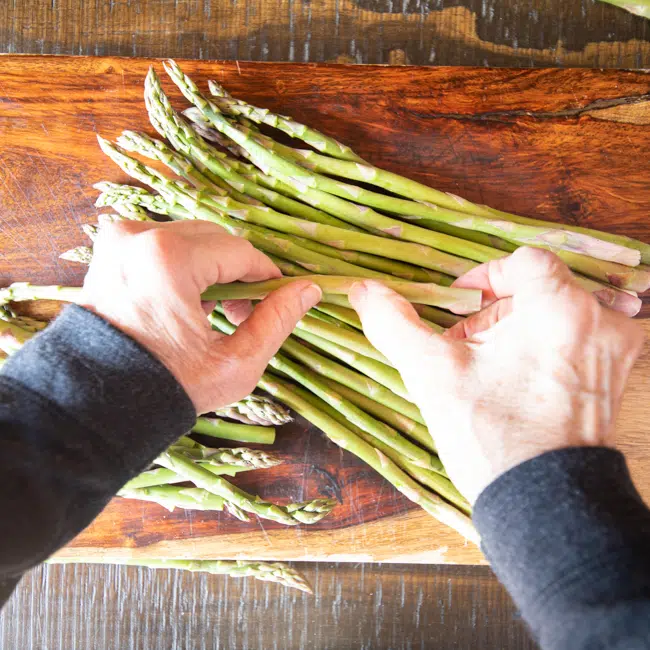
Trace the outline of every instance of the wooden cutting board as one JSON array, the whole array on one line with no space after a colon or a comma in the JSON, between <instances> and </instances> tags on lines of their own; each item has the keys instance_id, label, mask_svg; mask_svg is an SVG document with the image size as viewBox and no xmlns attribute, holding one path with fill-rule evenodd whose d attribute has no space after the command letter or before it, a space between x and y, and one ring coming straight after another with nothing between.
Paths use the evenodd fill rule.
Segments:
<instances>
[{"instance_id":1,"label":"wooden cutting board","mask_svg":"<svg viewBox=\"0 0 650 650\"><path fill-rule=\"evenodd\" d=\"M313 65L186 61L181 65L202 86L213 77L250 102L289 114L339 138L374 163L476 201L523 214L600 228L650 241L650 75L643 72L580 70L530 70ZM277 502L335 495L342 504L318 525L288 528L263 520L244 523L224 514L165 510L157 505L114 499L101 516L60 553L66 555L154 556L458 563L483 563L480 550L415 507L356 458L332 445L315 429L301 420L280 429L276 449L287 461L275 469L243 474L236 483ZM148 66L160 62L140 59L2 56L0 80L0 286L18 280L80 285L85 268L59 260L58 253L85 242L78 226L96 219L94 183L101 180L125 182L129 179L99 151L96 133L113 139L125 128L153 131L148 127L141 88ZM646 351L635 368L619 423L620 440L640 490L650 500L650 378L650 355ZM164 84L179 108L186 105L171 83Z\"/></svg>"}]
</instances>

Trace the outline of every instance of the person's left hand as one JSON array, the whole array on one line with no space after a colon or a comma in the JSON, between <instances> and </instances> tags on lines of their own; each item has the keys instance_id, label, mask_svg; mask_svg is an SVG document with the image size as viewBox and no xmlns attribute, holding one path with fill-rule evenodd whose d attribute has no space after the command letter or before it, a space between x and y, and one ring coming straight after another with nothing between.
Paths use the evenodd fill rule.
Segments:
<instances>
[{"instance_id":1,"label":"person's left hand","mask_svg":"<svg viewBox=\"0 0 650 650\"><path fill-rule=\"evenodd\" d=\"M95 244L93 261L85 280L80 304L101 316L144 346L168 368L183 387L200 414L236 401L252 391L270 359L307 311L321 299L321 288L306 281L297 280L272 293L253 309L249 301L239 301L223 304L229 319L239 326L234 336L226 336L211 330L200 296L207 287L216 283L259 281L282 276L271 260L245 240L230 235L218 225L200 220L170 223L124 221L104 226Z\"/></svg>"}]
</instances>

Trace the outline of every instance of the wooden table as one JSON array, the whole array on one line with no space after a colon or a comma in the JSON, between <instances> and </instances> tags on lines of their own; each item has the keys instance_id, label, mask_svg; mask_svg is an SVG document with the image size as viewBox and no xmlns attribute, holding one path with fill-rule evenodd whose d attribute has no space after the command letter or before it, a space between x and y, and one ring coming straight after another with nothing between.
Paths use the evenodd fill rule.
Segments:
<instances>
[{"instance_id":1,"label":"wooden table","mask_svg":"<svg viewBox=\"0 0 650 650\"><path fill-rule=\"evenodd\" d=\"M519 620L508 597L486 567L451 567L325 564L302 566L314 583L317 596L310 598L269 585L212 576L192 576L163 571L154 574L134 568L78 567L41 567L27 577L0 617L0 647L56 650L126 648L284 648L417 648L421 647L526 649L535 647ZM0 5L0 51L19 52L311 61L477 65L621 67L648 67L650 62L650 23L592 0L529 2L467 0L463 3L330 0L320 2L269 0L120 2L98 3L93 8L73 0L30 1Z\"/></svg>"}]
</instances>

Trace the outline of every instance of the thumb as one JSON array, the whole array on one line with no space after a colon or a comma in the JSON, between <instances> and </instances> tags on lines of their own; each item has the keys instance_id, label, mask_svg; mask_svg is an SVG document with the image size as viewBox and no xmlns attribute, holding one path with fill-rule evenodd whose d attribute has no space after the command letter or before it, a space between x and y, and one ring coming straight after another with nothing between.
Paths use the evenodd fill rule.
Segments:
<instances>
[{"instance_id":1,"label":"thumb","mask_svg":"<svg viewBox=\"0 0 650 650\"><path fill-rule=\"evenodd\" d=\"M422 322L414 307L404 298L378 281L367 280L355 283L350 290L349 299L361 319L364 332L374 347L384 354L403 376L411 369L421 367L425 355L444 355L454 343L433 332L427 325Z\"/></svg>"},{"instance_id":2,"label":"thumb","mask_svg":"<svg viewBox=\"0 0 650 650\"><path fill-rule=\"evenodd\" d=\"M322 294L320 287L308 281L296 280L271 293L255 307L249 317L239 325L236 331L231 337L232 353L235 357L246 361L248 366L257 377L262 374L272 356L276 354L282 344L294 330L298 321L315 305L320 301Z\"/></svg>"}]
</instances>

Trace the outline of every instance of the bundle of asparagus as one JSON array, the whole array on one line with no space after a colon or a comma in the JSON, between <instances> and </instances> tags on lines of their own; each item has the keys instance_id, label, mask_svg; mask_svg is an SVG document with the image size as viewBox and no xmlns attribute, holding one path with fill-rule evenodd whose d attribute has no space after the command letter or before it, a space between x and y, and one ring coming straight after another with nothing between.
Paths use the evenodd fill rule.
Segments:
<instances>
[{"instance_id":1,"label":"bundle of asparagus","mask_svg":"<svg viewBox=\"0 0 650 650\"><path fill-rule=\"evenodd\" d=\"M554 251L572 268L579 283L609 307L632 316L641 308L637 294L650 288L650 245L627 237L505 213L432 188L371 165L342 143L305 125L232 97L217 82L209 82L210 98L171 60L164 69L192 106L181 113L172 107L153 68L145 80L145 102L152 126L167 142L133 131L125 131L114 144L100 137L99 146L125 173L154 190L108 182L98 183L98 207L112 207L118 214L100 215L97 225L83 228L92 239L106 222L121 219L151 220L151 213L175 220L204 218L249 241L272 258L287 278L267 282L213 286L204 293L204 299L261 298L293 277L305 277L322 286L324 299L301 322L273 359L257 386L320 428L328 438L362 459L424 510L476 542L468 503L450 482L437 455L433 439L395 368L364 337L359 319L347 300L347 290L360 278L380 279L411 301L425 323L439 333L481 307L481 292L452 288L453 280L482 262L501 258L524 244ZM252 501L213 470L223 451L175 445L157 460L158 467L137 478L122 493L185 507L225 503L237 513L253 512L288 524L318 519L330 505L320 501L283 507ZM77 301L79 290L69 287L38 287L19 282L0 291L0 302L48 298ZM219 435L240 425L200 417L194 431ZM229 336L234 330L218 306L209 318L214 328ZM64 253L65 259L89 263L93 248L83 246ZM167 176L141 159L162 162L173 174ZM278 140L278 131L305 145L289 146ZM173 484L188 478L195 487L181 488ZM220 414L241 420L232 407ZM242 421L260 423L247 412ZM204 454L213 454L212 462L206 463ZM230 459L226 466L243 467Z\"/></svg>"}]
</instances>

